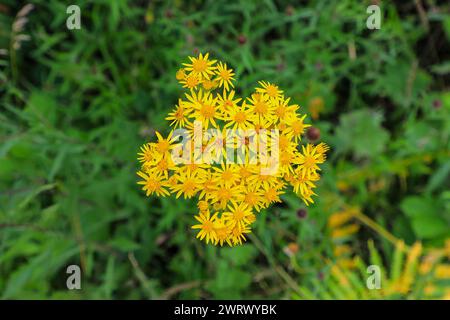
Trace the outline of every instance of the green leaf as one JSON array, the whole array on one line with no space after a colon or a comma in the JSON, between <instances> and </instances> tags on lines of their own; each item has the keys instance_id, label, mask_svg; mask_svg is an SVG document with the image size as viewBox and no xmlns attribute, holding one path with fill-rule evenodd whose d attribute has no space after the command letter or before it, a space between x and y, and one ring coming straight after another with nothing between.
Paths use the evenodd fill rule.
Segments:
<instances>
[{"instance_id":1,"label":"green leaf","mask_svg":"<svg viewBox=\"0 0 450 320\"><path fill-rule=\"evenodd\" d=\"M400 206L403 212L408 216L412 218L424 216L435 215L438 209L435 202L432 200L427 198L416 196L412 196L405 198L402 202Z\"/></svg>"},{"instance_id":2,"label":"green leaf","mask_svg":"<svg viewBox=\"0 0 450 320\"><path fill-rule=\"evenodd\" d=\"M139 244L129 239L122 237L117 237L119 238L115 238L111 241L111 245L115 248L122 251L127 252L136 250L140 248Z\"/></svg>"},{"instance_id":3,"label":"green leaf","mask_svg":"<svg viewBox=\"0 0 450 320\"><path fill-rule=\"evenodd\" d=\"M374 112L365 109L363 110L358 110L341 116L339 126L336 131L337 141L335 144L336 148L339 152L352 151L357 157L375 157L382 153L386 146L389 136L386 130L380 126L383 118L380 113Z\"/></svg>"},{"instance_id":4,"label":"green leaf","mask_svg":"<svg viewBox=\"0 0 450 320\"><path fill-rule=\"evenodd\" d=\"M442 185L449 179L450 173L450 161L447 161L439 167L433 174L430 178L427 184L426 188L426 192L428 193L432 192Z\"/></svg>"},{"instance_id":5,"label":"green leaf","mask_svg":"<svg viewBox=\"0 0 450 320\"><path fill-rule=\"evenodd\" d=\"M234 265L237 266L241 266L246 264L250 262L255 256L257 252L254 247L253 247L249 245L244 245L240 246L231 248L222 248L222 256L224 257Z\"/></svg>"},{"instance_id":6,"label":"green leaf","mask_svg":"<svg viewBox=\"0 0 450 320\"><path fill-rule=\"evenodd\" d=\"M421 216L415 217L412 221L412 226L415 232L419 238L424 239L431 239L442 236L449 232L449 226L447 222L443 219L439 217L429 215L431 216Z\"/></svg>"}]
</instances>

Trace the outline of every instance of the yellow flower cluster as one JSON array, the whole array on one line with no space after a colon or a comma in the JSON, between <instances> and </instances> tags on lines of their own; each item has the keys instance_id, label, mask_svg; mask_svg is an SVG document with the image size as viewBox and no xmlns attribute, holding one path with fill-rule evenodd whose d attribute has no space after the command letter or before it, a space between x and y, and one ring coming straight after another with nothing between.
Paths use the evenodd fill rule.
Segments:
<instances>
[{"instance_id":1,"label":"yellow flower cluster","mask_svg":"<svg viewBox=\"0 0 450 320\"><path fill-rule=\"evenodd\" d=\"M269 82L261 81L253 94L245 100L237 97L234 88L234 72L224 63L211 60L208 53L190 58L177 73L176 77L180 84L188 91L166 118L170 123L172 129L166 138L156 131L157 141L143 144L138 160L143 164L138 174L143 180L139 181L147 195L167 196L171 193L178 197L191 198L197 195L199 213L194 218L199 222L191 228L198 229L197 238L203 239L216 245L226 243L231 246L242 244L256 218L255 214L275 202L281 202L280 196L288 183L307 205L313 202L315 183L319 178L319 164L324 163L329 147L325 144L298 146L305 129L311 125L303 123L306 116L297 113L299 106L291 103L277 86ZM215 156L224 154L217 163L209 161L194 161L178 163L173 158L173 154L180 154L178 137L173 129L184 128L193 140L188 143L195 160L200 160L197 151L208 152ZM238 133L232 141L232 148L240 152L236 161L235 154L231 160L230 153L225 152L224 140L229 150L230 144L226 138L233 130ZM269 140L277 142L278 150L275 157L268 157L269 151L275 151L275 146L269 144ZM196 129L196 123L201 123L200 135ZM249 154L258 154L256 163ZM208 134L208 129L216 129L216 134ZM261 146L268 147L266 152L259 152ZM268 173L264 169L269 167L277 169ZM196 141L200 138L200 146Z\"/></svg>"}]
</instances>

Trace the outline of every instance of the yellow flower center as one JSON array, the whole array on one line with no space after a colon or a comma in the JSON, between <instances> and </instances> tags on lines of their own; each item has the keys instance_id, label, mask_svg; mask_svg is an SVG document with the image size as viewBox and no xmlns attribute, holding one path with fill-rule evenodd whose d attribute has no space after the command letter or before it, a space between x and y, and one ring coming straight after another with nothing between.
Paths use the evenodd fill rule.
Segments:
<instances>
[{"instance_id":1,"label":"yellow flower center","mask_svg":"<svg viewBox=\"0 0 450 320\"><path fill-rule=\"evenodd\" d=\"M218 199L222 201L226 201L230 200L232 195L231 194L230 190L223 188L222 188L218 190L218 194L217 195Z\"/></svg>"},{"instance_id":2,"label":"yellow flower center","mask_svg":"<svg viewBox=\"0 0 450 320\"><path fill-rule=\"evenodd\" d=\"M195 181L191 180L193 179L187 179L183 184L182 190L187 194L192 193L195 191L196 185Z\"/></svg>"},{"instance_id":3,"label":"yellow flower center","mask_svg":"<svg viewBox=\"0 0 450 320\"><path fill-rule=\"evenodd\" d=\"M218 237L218 239L222 240L226 240L226 239L228 236L227 228L223 228L223 227L221 228L217 228L215 229L217 237Z\"/></svg>"},{"instance_id":4,"label":"yellow flower center","mask_svg":"<svg viewBox=\"0 0 450 320\"><path fill-rule=\"evenodd\" d=\"M264 114L267 113L268 109L268 108L267 104L263 101L259 101L254 104L255 109L255 112L260 114Z\"/></svg>"},{"instance_id":5,"label":"yellow flower center","mask_svg":"<svg viewBox=\"0 0 450 320\"><path fill-rule=\"evenodd\" d=\"M247 193L244 199L245 202L251 206L252 206L257 203L257 197L255 193L254 192L251 192Z\"/></svg>"},{"instance_id":6,"label":"yellow flower center","mask_svg":"<svg viewBox=\"0 0 450 320\"><path fill-rule=\"evenodd\" d=\"M189 88L193 88L197 86L199 82L198 78L196 76L192 75L191 75L187 77L186 78L186 83Z\"/></svg>"},{"instance_id":7,"label":"yellow flower center","mask_svg":"<svg viewBox=\"0 0 450 320\"><path fill-rule=\"evenodd\" d=\"M225 69L223 69L220 73L220 77L225 81L226 81L230 80L231 76L230 75L230 71Z\"/></svg>"},{"instance_id":8,"label":"yellow flower center","mask_svg":"<svg viewBox=\"0 0 450 320\"><path fill-rule=\"evenodd\" d=\"M176 119L180 120L184 118L184 108L181 107L177 109L174 116L175 116Z\"/></svg>"},{"instance_id":9,"label":"yellow flower center","mask_svg":"<svg viewBox=\"0 0 450 320\"><path fill-rule=\"evenodd\" d=\"M228 181L232 179L233 177L233 172L230 170L224 170L222 174L222 178L224 181Z\"/></svg>"},{"instance_id":10,"label":"yellow flower center","mask_svg":"<svg viewBox=\"0 0 450 320\"><path fill-rule=\"evenodd\" d=\"M170 144L167 140L164 139L164 140L159 141L157 145L157 148L158 152L163 153L164 153L169 150Z\"/></svg>"},{"instance_id":11,"label":"yellow flower center","mask_svg":"<svg viewBox=\"0 0 450 320\"><path fill-rule=\"evenodd\" d=\"M296 121L294 121L291 126L293 131L295 135L301 135L299 134L303 133L304 127L304 125L302 121L298 120Z\"/></svg>"},{"instance_id":12,"label":"yellow flower center","mask_svg":"<svg viewBox=\"0 0 450 320\"><path fill-rule=\"evenodd\" d=\"M201 115L205 118L213 118L215 115L215 107L212 105L207 104L203 104L200 110Z\"/></svg>"},{"instance_id":13,"label":"yellow flower center","mask_svg":"<svg viewBox=\"0 0 450 320\"><path fill-rule=\"evenodd\" d=\"M269 188L265 193L265 197L267 201L273 201L277 200L277 191L273 188Z\"/></svg>"},{"instance_id":14,"label":"yellow flower center","mask_svg":"<svg viewBox=\"0 0 450 320\"><path fill-rule=\"evenodd\" d=\"M239 173L241 177L242 178L246 178L250 176L251 174L249 170L245 167L241 167L239 171Z\"/></svg>"},{"instance_id":15,"label":"yellow flower center","mask_svg":"<svg viewBox=\"0 0 450 320\"><path fill-rule=\"evenodd\" d=\"M280 118L284 118L286 113L286 107L284 106L278 106L275 112L276 112L276 115Z\"/></svg>"},{"instance_id":16,"label":"yellow flower center","mask_svg":"<svg viewBox=\"0 0 450 320\"><path fill-rule=\"evenodd\" d=\"M245 216L245 214L243 210L236 210L233 214L233 216L234 220L239 221L243 220L243 219Z\"/></svg>"},{"instance_id":17,"label":"yellow flower center","mask_svg":"<svg viewBox=\"0 0 450 320\"><path fill-rule=\"evenodd\" d=\"M268 85L266 88L266 93L271 97L276 98L278 94L278 87L273 85Z\"/></svg>"},{"instance_id":18,"label":"yellow flower center","mask_svg":"<svg viewBox=\"0 0 450 320\"><path fill-rule=\"evenodd\" d=\"M280 149L286 149L288 147L289 143L289 139L285 136L281 135L279 138L279 145Z\"/></svg>"},{"instance_id":19,"label":"yellow flower center","mask_svg":"<svg viewBox=\"0 0 450 320\"><path fill-rule=\"evenodd\" d=\"M157 166L159 170L164 171L168 170L168 164L166 160L164 159L160 161Z\"/></svg>"},{"instance_id":20,"label":"yellow flower center","mask_svg":"<svg viewBox=\"0 0 450 320\"><path fill-rule=\"evenodd\" d=\"M235 122L240 123L244 123L247 119L247 117L245 113L246 112L240 111L236 113L234 117Z\"/></svg>"},{"instance_id":21,"label":"yellow flower center","mask_svg":"<svg viewBox=\"0 0 450 320\"><path fill-rule=\"evenodd\" d=\"M292 154L288 153L284 152L286 153L282 153L280 157L280 161L282 165L287 165L291 163L292 159Z\"/></svg>"},{"instance_id":22,"label":"yellow flower center","mask_svg":"<svg viewBox=\"0 0 450 320\"><path fill-rule=\"evenodd\" d=\"M200 73L205 71L207 68L207 64L206 60L201 59L197 59L197 60L193 62L193 70Z\"/></svg>"},{"instance_id":23,"label":"yellow flower center","mask_svg":"<svg viewBox=\"0 0 450 320\"><path fill-rule=\"evenodd\" d=\"M147 189L153 192L159 189L160 187L160 182L158 180L154 179L149 179L146 181L146 185Z\"/></svg>"}]
</instances>

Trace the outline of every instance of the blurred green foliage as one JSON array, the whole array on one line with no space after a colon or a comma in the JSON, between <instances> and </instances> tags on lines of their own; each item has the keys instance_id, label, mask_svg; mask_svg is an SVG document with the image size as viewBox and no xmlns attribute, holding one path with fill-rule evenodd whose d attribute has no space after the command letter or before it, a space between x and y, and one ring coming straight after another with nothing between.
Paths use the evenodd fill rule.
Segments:
<instances>
[{"instance_id":1,"label":"blurred green foliage","mask_svg":"<svg viewBox=\"0 0 450 320\"><path fill-rule=\"evenodd\" d=\"M76 1L81 9L81 30L66 29L67 1L35 0L23 26L17 25L19 10L26 4L13 0L0 3L0 298L116 299L167 298L344 298L370 297L365 294L323 294L335 285L330 269L336 259L327 222L330 215L348 205L358 206L368 217L406 243L422 242L425 248L442 248L450 235L449 147L450 121L449 62L450 18L448 5L437 5L435 1L399 2L378 1L383 15L380 31L366 29L368 1L302 1L302 6L284 1L148 1L116 0ZM323 167L315 204L308 208L306 218L298 218L296 212L305 206L291 193L283 197L284 203L262 213L247 244L237 248L215 248L196 241L190 227L196 203L170 198L146 198L136 184L138 146L154 137L154 130L166 131L165 115L174 106L181 91L174 75L180 63L197 52L206 52L228 63L236 72L240 93L248 96L260 79L277 83L305 112L318 115L310 122L322 131L320 140L331 145L330 159ZM384 260L379 263L391 265L395 253L385 236L364 225L347 240L358 257L370 259L365 240L373 239ZM66 266L78 263L82 268L82 291L69 291L66 287Z\"/></svg>"}]
</instances>

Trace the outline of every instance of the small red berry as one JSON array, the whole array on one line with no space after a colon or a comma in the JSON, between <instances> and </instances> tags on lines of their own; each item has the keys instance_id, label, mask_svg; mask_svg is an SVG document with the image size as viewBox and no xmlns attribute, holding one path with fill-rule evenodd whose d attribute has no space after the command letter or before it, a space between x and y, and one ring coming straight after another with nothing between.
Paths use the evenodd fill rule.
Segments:
<instances>
[{"instance_id":1,"label":"small red berry","mask_svg":"<svg viewBox=\"0 0 450 320\"><path fill-rule=\"evenodd\" d=\"M441 101L436 99L436 100L433 101L433 106L435 109L439 109L440 108L442 104Z\"/></svg>"},{"instance_id":2,"label":"small red berry","mask_svg":"<svg viewBox=\"0 0 450 320\"><path fill-rule=\"evenodd\" d=\"M245 36L246 35L240 34L238 37L238 42L242 45L246 43L247 39Z\"/></svg>"},{"instance_id":3,"label":"small red berry","mask_svg":"<svg viewBox=\"0 0 450 320\"><path fill-rule=\"evenodd\" d=\"M309 127L307 130L306 134L307 138L311 141L317 141L320 137L320 130L318 128L314 127Z\"/></svg>"},{"instance_id":4,"label":"small red berry","mask_svg":"<svg viewBox=\"0 0 450 320\"><path fill-rule=\"evenodd\" d=\"M297 217L300 219L306 218L307 214L307 210L303 208L301 210L300 208L297 212Z\"/></svg>"}]
</instances>

